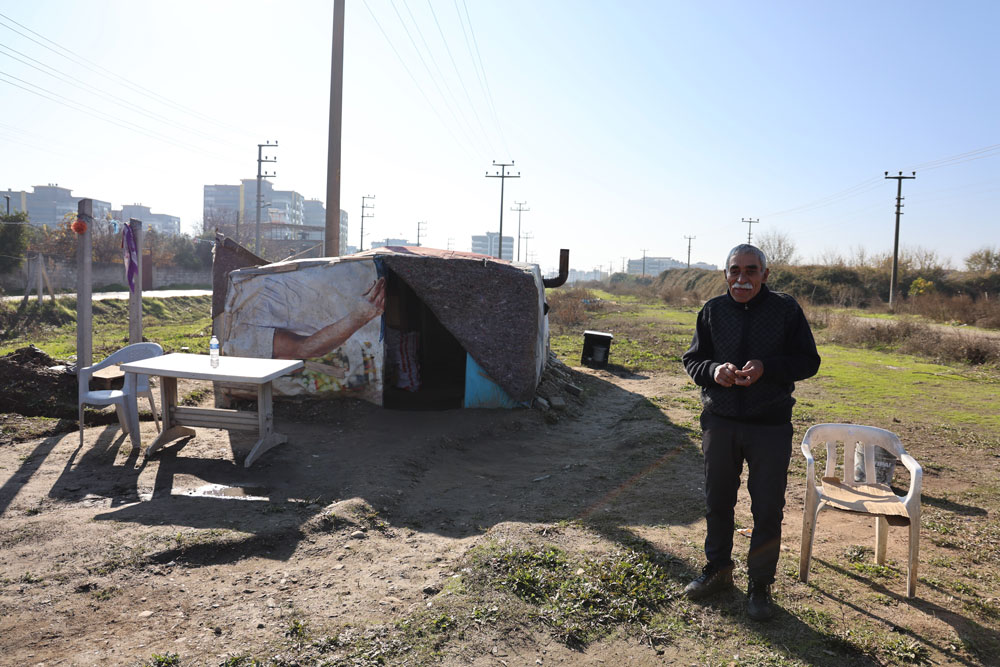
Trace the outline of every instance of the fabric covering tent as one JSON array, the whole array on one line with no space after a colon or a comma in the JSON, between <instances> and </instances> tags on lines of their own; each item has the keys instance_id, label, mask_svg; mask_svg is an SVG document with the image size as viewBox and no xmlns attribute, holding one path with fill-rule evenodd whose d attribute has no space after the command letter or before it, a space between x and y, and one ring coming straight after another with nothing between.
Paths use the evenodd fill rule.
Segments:
<instances>
[{"instance_id":1,"label":"fabric covering tent","mask_svg":"<svg viewBox=\"0 0 1000 667\"><path fill-rule=\"evenodd\" d=\"M226 354L245 356L291 356L308 360L303 374L276 382L275 389L280 394L354 395L379 404L401 408L496 407L528 403L535 393L548 353L548 327L545 312L543 279L536 265L514 263L477 254L412 247L383 247L344 257L295 260L229 271L223 307L214 321ZM225 246L217 245L216 261L225 266Z\"/></svg>"}]
</instances>

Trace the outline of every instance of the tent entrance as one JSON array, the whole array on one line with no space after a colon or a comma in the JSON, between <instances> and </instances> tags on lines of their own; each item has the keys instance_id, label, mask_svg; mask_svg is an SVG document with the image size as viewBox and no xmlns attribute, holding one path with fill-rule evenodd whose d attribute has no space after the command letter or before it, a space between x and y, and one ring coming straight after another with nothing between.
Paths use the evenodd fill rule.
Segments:
<instances>
[{"instance_id":1,"label":"tent entrance","mask_svg":"<svg viewBox=\"0 0 1000 667\"><path fill-rule=\"evenodd\" d=\"M436 410L462 407L465 390L466 352L459 342L440 322L415 291L392 271L386 269L385 334L385 368L383 403L386 408L416 410Z\"/></svg>"}]
</instances>

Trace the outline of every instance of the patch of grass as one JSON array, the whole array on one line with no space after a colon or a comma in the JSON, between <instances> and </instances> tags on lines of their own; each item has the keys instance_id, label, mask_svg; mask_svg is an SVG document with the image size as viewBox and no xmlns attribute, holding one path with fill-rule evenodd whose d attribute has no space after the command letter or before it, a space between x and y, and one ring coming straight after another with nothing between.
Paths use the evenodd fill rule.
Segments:
<instances>
[{"instance_id":1,"label":"patch of grass","mask_svg":"<svg viewBox=\"0 0 1000 667\"><path fill-rule=\"evenodd\" d=\"M76 354L76 300L71 298L57 300L54 304L47 300L41 307L30 304L19 314L8 304L0 304L0 318L4 323L4 334L0 339L0 355L5 355L32 342L52 357L58 359L67 359ZM211 295L202 296L143 299L144 338L161 344L167 352L179 351L183 345L195 351L207 350L211 327ZM100 300L92 303L94 361L98 361L128 343L128 300Z\"/></svg>"},{"instance_id":2,"label":"patch of grass","mask_svg":"<svg viewBox=\"0 0 1000 667\"><path fill-rule=\"evenodd\" d=\"M143 663L143 667L176 667L181 664L179 655L175 653L171 653L161 654L153 653L149 661Z\"/></svg>"},{"instance_id":3,"label":"patch of grass","mask_svg":"<svg viewBox=\"0 0 1000 667\"><path fill-rule=\"evenodd\" d=\"M669 579L662 565L648 554L632 550L621 551L596 558L581 558L567 553L554 546L544 546L521 548L509 546L480 550L472 559L473 578L478 584L507 592L536 607L538 616L559 640L570 646L582 647L621 626L636 627L649 622L657 610L671 598L671 591L678 587Z\"/></svg>"}]
</instances>

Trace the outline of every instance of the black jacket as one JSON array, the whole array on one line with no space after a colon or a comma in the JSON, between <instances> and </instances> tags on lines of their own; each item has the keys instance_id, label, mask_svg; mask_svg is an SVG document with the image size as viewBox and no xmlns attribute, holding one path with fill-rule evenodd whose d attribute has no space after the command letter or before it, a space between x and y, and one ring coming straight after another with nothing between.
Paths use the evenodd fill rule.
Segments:
<instances>
[{"instance_id":1,"label":"black jacket","mask_svg":"<svg viewBox=\"0 0 1000 667\"><path fill-rule=\"evenodd\" d=\"M704 412L744 422L776 424L790 422L793 403L794 382L813 376L819 370L820 360L809 325L800 307L791 296L770 290L763 284L761 290L753 299L745 304L738 303L727 293L709 300L700 311L692 344L682 357L686 371L700 388ZM749 359L760 359L763 365L763 376L750 387L735 386L726 388L714 382L714 372L720 364L730 362L741 369Z\"/></svg>"}]
</instances>

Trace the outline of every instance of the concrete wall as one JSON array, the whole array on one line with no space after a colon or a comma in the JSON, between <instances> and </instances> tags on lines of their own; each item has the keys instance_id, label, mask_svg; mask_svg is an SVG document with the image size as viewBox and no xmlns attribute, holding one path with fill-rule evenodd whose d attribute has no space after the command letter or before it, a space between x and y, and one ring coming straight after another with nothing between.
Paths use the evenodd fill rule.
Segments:
<instances>
[{"instance_id":1,"label":"concrete wall","mask_svg":"<svg viewBox=\"0 0 1000 667\"><path fill-rule=\"evenodd\" d=\"M154 264L152 275L152 290L176 284L195 285L210 287L212 283L212 273L210 268L191 270L173 266L158 266ZM76 266L75 262L50 257L46 257L46 271L53 289L57 291L76 291ZM128 285L123 264L106 264L94 262L92 266L93 285L98 288L109 285ZM27 283L29 263L25 261L20 270L6 274L0 273L0 286L7 293L22 291Z\"/></svg>"}]
</instances>

